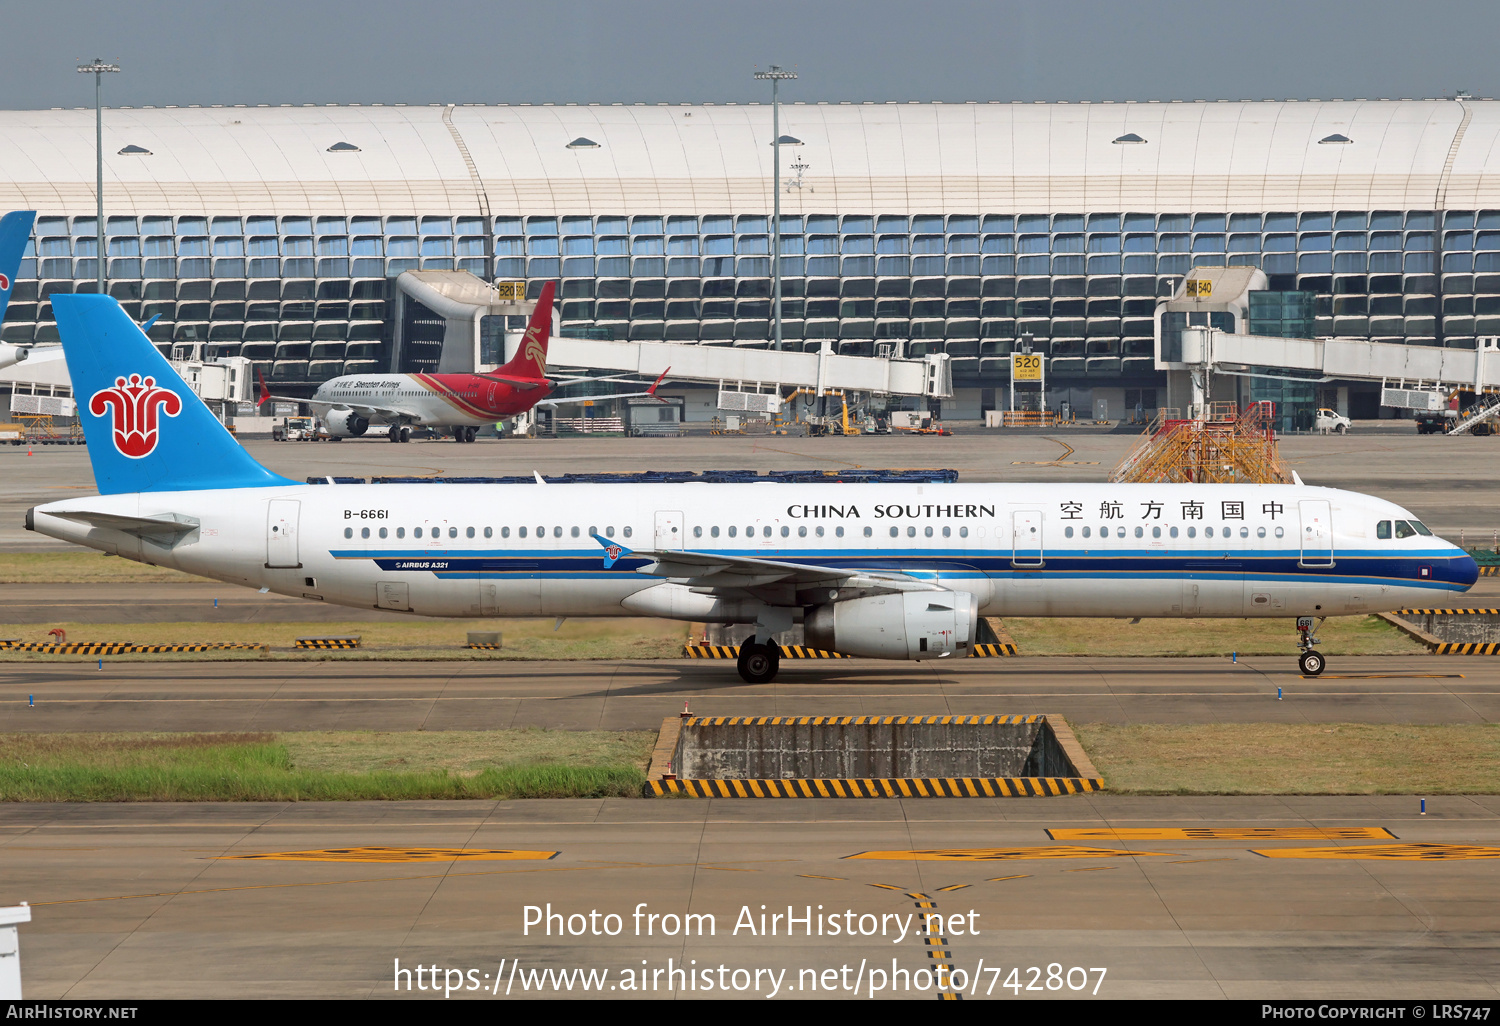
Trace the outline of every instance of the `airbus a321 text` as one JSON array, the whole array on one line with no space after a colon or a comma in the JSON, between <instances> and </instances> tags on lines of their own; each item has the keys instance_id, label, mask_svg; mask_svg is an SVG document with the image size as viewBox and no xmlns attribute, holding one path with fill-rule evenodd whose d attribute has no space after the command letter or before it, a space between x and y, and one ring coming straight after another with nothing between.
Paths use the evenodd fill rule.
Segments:
<instances>
[{"instance_id":1,"label":"airbus a321 text","mask_svg":"<svg viewBox=\"0 0 1500 1026\"><path fill-rule=\"evenodd\" d=\"M52 297L100 493L35 506L26 515L26 528L63 540L230 583L334 603L448 617L641 616L755 625L755 637L740 648L739 671L748 682L769 682L778 672L777 637L801 622L807 645L855 656L916 661L966 656L983 615L1122 617L1271 617L1297 620L1303 673L1323 671L1312 626L1319 618L1417 606L1443 606L1477 580L1476 561L1391 502L1347 491L1298 485L932 484L430 484L302 485L264 469L226 432L110 297L59 294Z\"/></svg>"},{"instance_id":2,"label":"airbus a321 text","mask_svg":"<svg viewBox=\"0 0 1500 1026\"><path fill-rule=\"evenodd\" d=\"M261 377L258 405L271 401L307 403L335 438L363 436L372 424L387 424L387 437L394 442L410 441L412 427L450 428L456 440L472 443L481 427L540 406L649 396L654 398L670 367L645 391L557 399L550 396L556 387L599 378L579 377L550 380L545 373L555 284L547 281L514 358L490 373L349 374L323 382L309 400L272 395Z\"/></svg>"}]
</instances>

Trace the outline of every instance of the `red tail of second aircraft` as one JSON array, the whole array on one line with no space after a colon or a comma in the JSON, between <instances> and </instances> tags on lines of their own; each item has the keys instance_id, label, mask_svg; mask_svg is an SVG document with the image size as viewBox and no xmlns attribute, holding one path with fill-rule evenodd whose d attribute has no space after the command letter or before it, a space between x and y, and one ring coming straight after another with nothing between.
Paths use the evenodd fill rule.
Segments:
<instances>
[{"instance_id":1,"label":"red tail of second aircraft","mask_svg":"<svg viewBox=\"0 0 1500 1026\"><path fill-rule=\"evenodd\" d=\"M552 317L555 283L550 280L544 284L536 307L514 357L490 375L515 384L538 385L546 383L546 360Z\"/></svg>"}]
</instances>

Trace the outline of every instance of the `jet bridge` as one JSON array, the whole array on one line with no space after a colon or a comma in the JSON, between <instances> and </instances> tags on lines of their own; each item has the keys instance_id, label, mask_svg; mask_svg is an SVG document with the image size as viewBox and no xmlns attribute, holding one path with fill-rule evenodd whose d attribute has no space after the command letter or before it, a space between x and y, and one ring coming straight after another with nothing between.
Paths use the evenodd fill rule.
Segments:
<instances>
[{"instance_id":1,"label":"jet bridge","mask_svg":"<svg viewBox=\"0 0 1500 1026\"><path fill-rule=\"evenodd\" d=\"M832 351L832 342L823 342L822 352L777 351L756 347L650 341L611 341L558 335L556 318L547 366L655 378L669 368L671 381L740 382L746 386L777 385L824 394L831 390L857 391L883 395L943 398L952 396L952 370L947 355L936 354L917 359L842 356ZM392 371L486 372L512 357L536 302L524 299L524 282L488 282L464 271L408 271L398 276Z\"/></svg>"},{"instance_id":2,"label":"jet bridge","mask_svg":"<svg viewBox=\"0 0 1500 1026\"><path fill-rule=\"evenodd\" d=\"M1375 342L1353 338L1308 338L1247 332L1253 324L1258 289L1266 290L1267 278L1259 269L1246 267L1201 267L1186 276L1170 298L1157 303L1155 367L1168 373L1168 406L1182 404L1202 411L1210 400L1214 375L1316 382L1380 381L1386 398L1399 394L1401 401L1383 403L1427 410L1429 393L1464 389L1479 394L1500 387L1500 339L1480 338L1476 350ZM1304 318L1272 319L1290 336L1296 331L1312 332L1311 311ZM1261 290L1258 296L1274 298L1277 294Z\"/></svg>"}]
</instances>

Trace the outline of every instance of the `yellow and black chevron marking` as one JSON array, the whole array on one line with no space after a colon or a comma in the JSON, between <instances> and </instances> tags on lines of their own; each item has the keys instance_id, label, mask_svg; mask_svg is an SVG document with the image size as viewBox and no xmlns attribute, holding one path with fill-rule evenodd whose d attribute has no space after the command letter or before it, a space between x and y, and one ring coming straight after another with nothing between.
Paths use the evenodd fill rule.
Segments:
<instances>
[{"instance_id":1,"label":"yellow and black chevron marking","mask_svg":"<svg viewBox=\"0 0 1500 1026\"><path fill-rule=\"evenodd\" d=\"M548 860L558 856L558 851L461 848L402 847L369 846L363 847L258 853L215 857L219 859L247 860L402 863L443 861Z\"/></svg>"},{"instance_id":2,"label":"yellow and black chevron marking","mask_svg":"<svg viewBox=\"0 0 1500 1026\"><path fill-rule=\"evenodd\" d=\"M704 659L721 659L736 660L739 654L739 646L700 646L684 646L684 656L689 658ZM803 658L826 659L850 658L841 654L802 646L780 646L782 658Z\"/></svg>"},{"instance_id":3,"label":"yellow and black chevron marking","mask_svg":"<svg viewBox=\"0 0 1500 1026\"><path fill-rule=\"evenodd\" d=\"M1443 642L1436 645L1433 649L1434 654L1441 655L1500 655L1500 642L1480 643L1476 642L1462 643Z\"/></svg>"},{"instance_id":4,"label":"yellow and black chevron marking","mask_svg":"<svg viewBox=\"0 0 1500 1026\"><path fill-rule=\"evenodd\" d=\"M1394 615L1500 615L1500 608L1463 608L1459 609L1401 609L1396 611Z\"/></svg>"},{"instance_id":5,"label":"yellow and black chevron marking","mask_svg":"<svg viewBox=\"0 0 1500 1026\"><path fill-rule=\"evenodd\" d=\"M1301 827L1285 828L1224 828L1220 827L1182 828L1069 828L1047 829L1047 834L1054 840L1082 841L1189 840L1253 840L1276 839L1307 840L1377 840L1393 839L1397 836L1386 828L1366 827L1334 828Z\"/></svg>"},{"instance_id":6,"label":"yellow and black chevron marking","mask_svg":"<svg viewBox=\"0 0 1500 1026\"><path fill-rule=\"evenodd\" d=\"M975 658L985 658L1011 656L1018 656L1018 647L1012 643L977 643L971 646L969 656Z\"/></svg>"},{"instance_id":7,"label":"yellow and black chevron marking","mask_svg":"<svg viewBox=\"0 0 1500 1026\"><path fill-rule=\"evenodd\" d=\"M260 643L239 643L184 645L137 645L126 643L70 643L66 644L26 643L11 641L0 641L0 650L36 652L46 654L73 654L106 655L141 653L197 652L215 650L264 650L266 646Z\"/></svg>"},{"instance_id":8,"label":"yellow and black chevron marking","mask_svg":"<svg viewBox=\"0 0 1500 1026\"><path fill-rule=\"evenodd\" d=\"M350 637L297 638L294 646L299 649L352 649L360 647L360 636Z\"/></svg>"},{"instance_id":9,"label":"yellow and black chevron marking","mask_svg":"<svg viewBox=\"0 0 1500 1026\"><path fill-rule=\"evenodd\" d=\"M685 722L685 726L791 726L910 725L998 725L1034 723L1044 718L1039 714L1025 715L1008 715L966 716L962 715L896 716L820 716L704 717L690 716Z\"/></svg>"},{"instance_id":10,"label":"yellow and black chevron marking","mask_svg":"<svg viewBox=\"0 0 1500 1026\"><path fill-rule=\"evenodd\" d=\"M1054 796L1104 790L1101 778L880 778L876 779L830 778L785 780L775 779L711 779L651 780L649 796L676 794L704 798L922 798L955 797L961 798Z\"/></svg>"},{"instance_id":11,"label":"yellow and black chevron marking","mask_svg":"<svg viewBox=\"0 0 1500 1026\"><path fill-rule=\"evenodd\" d=\"M487 650L501 650L502 644L473 643L469 643L466 647L470 649Z\"/></svg>"},{"instance_id":12,"label":"yellow and black chevron marking","mask_svg":"<svg viewBox=\"0 0 1500 1026\"><path fill-rule=\"evenodd\" d=\"M690 645L684 647L683 655L688 658L703 659L738 659L739 646ZM780 646L783 658L830 659L853 658L844 654L802 646ZM1018 655L1017 645L1008 643L993 644L976 644L970 647L969 657L986 658Z\"/></svg>"},{"instance_id":13,"label":"yellow and black chevron marking","mask_svg":"<svg viewBox=\"0 0 1500 1026\"><path fill-rule=\"evenodd\" d=\"M1481 576L1492 576L1500 574L1500 566L1491 565L1489 566L1479 566L1478 571Z\"/></svg>"},{"instance_id":14,"label":"yellow and black chevron marking","mask_svg":"<svg viewBox=\"0 0 1500 1026\"><path fill-rule=\"evenodd\" d=\"M990 861L1077 858L1106 858L1148 856L1165 856L1171 853L1074 846L1028 846L1007 848L900 850L880 850L860 852L843 858L850 859L892 861Z\"/></svg>"},{"instance_id":15,"label":"yellow and black chevron marking","mask_svg":"<svg viewBox=\"0 0 1500 1026\"><path fill-rule=\"evenodd\" d=\"M1414 843L1408 844L1343 847L1252 849L1252 853L1271 858L1413 861L1443 860L1500 859L1500 848L1457 844Z\"/></svg>"}]
</instances>

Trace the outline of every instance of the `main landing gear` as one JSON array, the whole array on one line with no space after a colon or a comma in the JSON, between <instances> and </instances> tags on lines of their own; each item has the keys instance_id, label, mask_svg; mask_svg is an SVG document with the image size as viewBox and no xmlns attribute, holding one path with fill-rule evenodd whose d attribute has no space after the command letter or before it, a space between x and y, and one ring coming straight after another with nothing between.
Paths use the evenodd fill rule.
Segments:
<instances>
[{"instance_id":1,"label":"main landing gear","mask_svg":"<svg viewBox=\"0 0 1500 1026\"><path fill-rule=\"evenodd\" d=\"M479 428L476 426L464 426L460 425L453 427L452 432L455 441L462 443L471 443L475 441Z\"/></svg>"},{"instance_id":2,"label":"main landing gear","mask_svg":"<svg viewBox=\"0 0 1500 1026\"><path fill-rule=\"evenodd\" d=\"M1325 657L1313 648L1319 642L1315 635L1316 627L1321 625L1324 618L1298 617L1296 627L1298 634L1298 644L1301 651L1299 658L1299 668L1304 676L1317 677L1323 672L1326 666Z\"/></svg>"},{"instance_id":3,"label":"main landing gear","mask_svg":"<svg viewBox=\"0 0 1500 1026\"><path fill-rule=\"evenodd\" d=\"M388 440L393 443L400 442L402 443L409 442L411 437L411 427L404 425L396 425L394 424L389 427L387 434Z\"/></svg>"},{"instance_id":4,"label":"main landing gear","mask_svg":"<svg viewBox=\"0 0 1500 1026\"><path fill-rule=\"evenodd\" d=\"M748 639L740 646L737 664L738 672L744 681L751 684L762 684L771 682L778 674L781 651L780 646L774 643L766 644L759 643L753 637Z\"/></svg>"}]
</instances>

